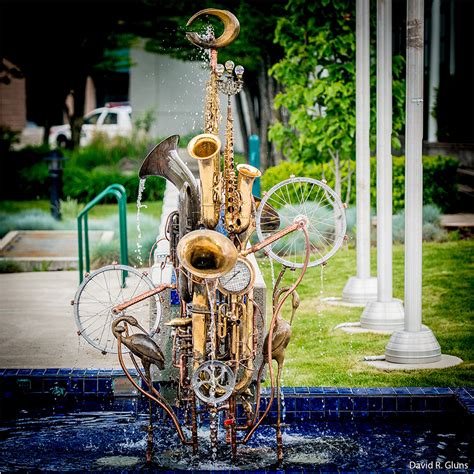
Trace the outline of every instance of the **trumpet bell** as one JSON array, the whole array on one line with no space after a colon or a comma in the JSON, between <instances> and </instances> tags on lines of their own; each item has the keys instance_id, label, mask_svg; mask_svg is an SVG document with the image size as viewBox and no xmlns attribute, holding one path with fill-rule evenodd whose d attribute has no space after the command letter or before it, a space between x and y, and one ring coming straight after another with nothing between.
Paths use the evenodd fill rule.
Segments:
<instances>
[{"instance_id":1,"label":"trumpet bell","mask_svg":"<svg viewBox=\"0 0 474 474\"><path fill-rule=\"evenodd\" d=\"M178 259L185 269L197 277L207 279L216 279L229 272L235 265L237 260L238 254L237 250L231 240L218 232L210 230L196 230L183 237L179 242L177 248Z\"/></svg>"}]
</instances>

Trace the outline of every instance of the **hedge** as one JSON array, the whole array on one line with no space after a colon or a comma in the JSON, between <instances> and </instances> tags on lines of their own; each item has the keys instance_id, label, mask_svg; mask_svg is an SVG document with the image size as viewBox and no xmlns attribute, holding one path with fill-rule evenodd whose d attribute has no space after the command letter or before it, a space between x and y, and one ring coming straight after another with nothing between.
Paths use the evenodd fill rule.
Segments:
<instances>
[{"instance_id":1,"label":"hedge","mask_svg":"<svg viewBox=\"0 0 474 474\"><path fill-rule=\"evenodd\" d=\"M88 170L78 167L66 165L63 177L63 193L65 197L75 199L79 202L87 202L91 200L109 185L115 183L122 184L126 189L129 202L135 201L138 195L139 178L136 174L128 175L119 172L116 168L103 166ZM165 186L165 179L154 177L147 180L144 195L147 200L159 200L163 198ZM110 200L115 200L112 196Z\"/></svg>"},{"instance_id":2,"label":"hedge","mask_svg":"<svg viewBox=\"0 0 474 474\"><path fill-rule=\"evenodd\" d=\"M423 204L435 204L443 212L450 212L455 211L459 199L457 187L457 170L459 163L456 158L444 156L423 156ZM321 180L323 175L330 187L334 188L334 176L328 163L320 164L311 164L288 162L283 162L277 166L267 169L262 178L262 189L266 191L276 184L292 175L309 177ZM393 211L396 212L404 208L405 161L405 157L393 157ZM376 207L376 159L371 157L371 206ZM349 204L355 204L355 172L351 176L351 190ZM341 192L344 201L348 184L343 183ZM351 168L355 170L355 162L350 162Z\"/></svg>"},{"instance_id":3,"label":"hedge","mask_svg":"<svg viewBox=\"0 0 474 474\"><path fill-rule=\"evenodd\" d=\"M1 167L2 183L0 193L1 199L22 200L49 199L49 179L48 166L44 159L50 151L40 147L30 147L16 152L12 151L1 157ZM117 183L124 185L127 191L128 201L134 201L138 193L139 180L137 173L127 174L120 172L117 164L104 165L92 167L89 162L79 164L77 158L66 161L63 175L63 196L85 203L92 199L110 184ZM165 187L165 180L161 178L149 178L146 183L145 198L151 200L157 200L162 199ZM114 198L110 196L109 201L113 202ZM137 170L140 163L137 159Z\"/></svg>"}]
</instances>

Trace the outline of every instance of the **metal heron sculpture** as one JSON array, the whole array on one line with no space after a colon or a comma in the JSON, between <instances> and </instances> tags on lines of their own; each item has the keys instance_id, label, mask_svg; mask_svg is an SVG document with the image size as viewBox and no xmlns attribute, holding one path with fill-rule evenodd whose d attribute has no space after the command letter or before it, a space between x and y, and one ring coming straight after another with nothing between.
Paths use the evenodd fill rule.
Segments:
<instances>
[{"instance_id":1,"label":"metal heron sculpture","mask_svg":"<svg viewBox=\"0 0 474 474\"><path fill-rule=\"evenodd\" d=\"M152 383L150 367L154 363L160 370L164 370L164 356L161 350L154 340L148 335L144 329L133 316L124 315L118 318L112 323L112 332L116 338L128 348L132 354L138 357L141 361L145 371L145 377L150 390L152 389ZM152 412L152 404L149 398L149 422L147 430L148 434L147 445L147 451L146 455L147 463L151 462L152 455L153 435ZM128 335L127 330L125 326L119 326L120 322L124 322L139 329L143 333L137 333L132 335Z\"/></svg>"},{"instance_id":2,"label":"metal heron sculpture","mask_svg":"<svg viewBox=\"0 0 474 474\"><path fill-rule=\"evenodd\" d=\"M281 428L281 395L280 391L281 379L281 375L285 357L285 351L291 339L291 325L296 311L300 304L300 299L298 294L295 289L291 294L292 298L292 313L290 323L281 316L281 310L277 313L272 339L272 343L271 358L277 362L277 379L276 383L277 397L277 418L276 429L277 451L278 462L281 462L283 458L283 448ZM259 378L268 358L269 334L266 335L263 346L263 356L262 365L259 371ZM277 307L281 295L289 290L289 288L282 288L274 294L273 303L273 308Z\"/></svg>"}]
</instances>

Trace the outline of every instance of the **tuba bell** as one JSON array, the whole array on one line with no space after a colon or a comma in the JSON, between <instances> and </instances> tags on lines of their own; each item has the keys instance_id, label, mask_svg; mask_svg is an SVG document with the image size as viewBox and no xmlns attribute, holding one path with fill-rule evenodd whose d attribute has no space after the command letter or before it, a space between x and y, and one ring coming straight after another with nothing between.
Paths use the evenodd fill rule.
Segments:
<instances>
[{"instance_id":1,"label":"tuba bell","mask_svg":"<svg viewBox=\"0 0 474 474\"><path fill-rule=\"evenodd\" d=\"M189 155L198 161L201 184L201 220L205 227L212 229L215 228L219 220L219 216L221 204L221 183L220 160L221 141L217 135L209 134L201 134L194 137L189 143L187 148Z\"/></svg>"},{"instance_id":2,"label":"tuba bell","mask_svg":"<svg viewBox=\"0 0 474 474\"><path fill-rule=\"evenodd\" d=\"M193 229L199 219L200 211L198 186L196 180L189 169L179 156L177 149L179 139L179 135L172 135L159 143L148 153L139 171L139 177L142 179L151 176L159 176L166 179L176 186L179 192L185 187L190 201L191 216L187 216L192 220Z\"/></svg>"}]
</instances>

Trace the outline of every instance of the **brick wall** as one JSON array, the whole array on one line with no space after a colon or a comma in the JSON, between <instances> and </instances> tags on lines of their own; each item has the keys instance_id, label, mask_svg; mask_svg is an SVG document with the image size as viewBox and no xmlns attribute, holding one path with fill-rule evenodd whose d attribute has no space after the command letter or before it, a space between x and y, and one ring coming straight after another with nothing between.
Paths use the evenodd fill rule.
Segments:
<instances>
[{"instance_id":1,"label":"brick wall","mask_svg":"<svg viewBox=\"0 0 474 474\"><path fill-rule=\"evenodd\" d=\"M26 127L26 96L25 79L19 79L11 78L10 84L6 84L0 83L0 125L7 126L13 130L20 131Z\"/></svg>"}]
</instances>

